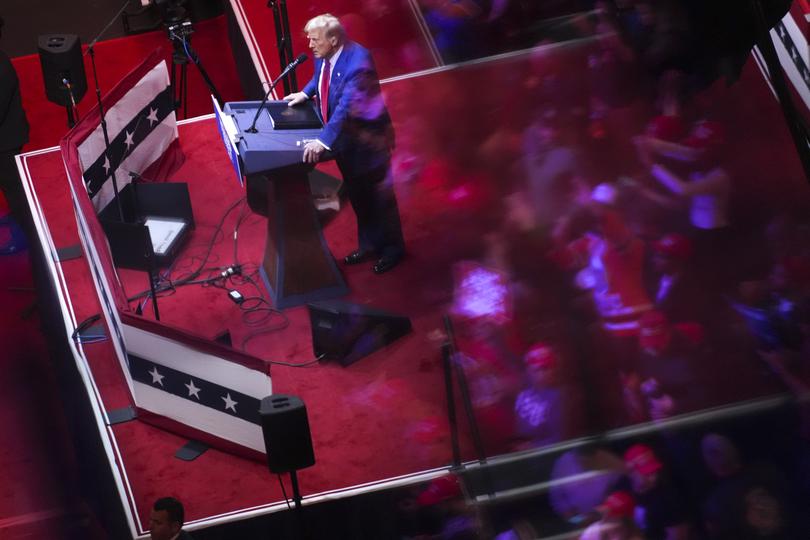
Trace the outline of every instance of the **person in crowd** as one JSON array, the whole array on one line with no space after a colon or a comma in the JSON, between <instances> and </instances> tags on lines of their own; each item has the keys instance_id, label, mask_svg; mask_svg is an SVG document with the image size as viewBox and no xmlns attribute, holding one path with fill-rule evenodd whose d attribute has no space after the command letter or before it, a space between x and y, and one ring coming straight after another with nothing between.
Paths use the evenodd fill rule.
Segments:
<instances>
[{"instance_id":1,"label":"person in crowd","mask_svg":"<svg viewBox=\"0 0 810 540\"><path fill-rule=\"evenodd\" d=\"M485 52L487 43L479 32L483 29L482 24L485 14L482 0L419 0L428 27L431 31L437 48L443 60L447 63L452 63L470 59L479 56Z\"/></svg>"},{"instance_id":2,"label":"person in crowd","mask_svg":"<svg viewBox=\"0 0 810 540\"><path fill-rule=\"evenodd\" d=\"M725 136L723 125L715 121L701 120L694 124L688 137L676 145L669 144L665 146L650 139L638 139L637 143L642 162L649 167L649 173L655 181L676 197L689 203L689 215L692 228L691 234L695 243L695 263L710 290L724 290L732 283L727 271L731 257L731 226L729 218L729 202L731 190L731 180L722 163L722 148ZM688 164L689 171L685 173L675 169L666 159L674 159Z\"/></svg>"},{"instance_id":3,"label":"person in crowd","mask_svg":"<svg viewBox=\"0 0 810 540\"><path fill-rule=\"evenodd\" d=\"M425 509L431 509L437 512L441 519L442 525L439 533L431 538L438 538L442 540L457 540L476 539L480 538L481 524L476 513L466 504L461 484L457 476L449 474L433 479L429 484L416 498L416 506Z\"/></svg>"},{"instance_id":4,"label":"person in crowd","mask_svg":"<svg viewBox=\"0 0 810 540\"><path fill-rule=\"evenodd\" d=\"M0 51L0 185L7 202L11 216L29 238L34 233L31 214L15 161L15 156L21 152L23 145L28 142L29 126L22 105L19 80L10 59L4 52ZM0 17L0 36L2 36L3 19Z\"/></svg>"},{"instance_id":5,"label":"person in crowd","mask_svg":"<svg viewBox=\"0 0 810 540\"><path fill-rule=\"evenodd\" d=\"M715 433L708 433L701 439L701 451L707 468L716 480L716 484L704 502L703 509L704 524L709 537L713 539L745 539L760 538L777 539L798 538L787 532L792 528L786 497L788 491L786 478L775 468L766 464L744 466L739 450L730 439Z\"/></svg>"},{"instance_id":6,"label":"person in crowd","mask_svg":"<svg viewBox=\"0 0 810 540\"><path fill-rule=\"evenodd\" d=\"M588 346L594 350L588 373L599 387L595 394L602 402L597 407L600 425L614 426L625 421L621 417L624 410L621 395L621 377L636 371L639 323L641 316L653 307L644 284L645 245L626 224L619 202L619 190L611 183L602 183L591 189L588 206L562 218L555 227L553 234L555 247L549 257L562 268L576 271L574 282L577 288L588 292L587 305L583 303L581 316L588 326L589 339Z\"/></svg>"},{"instance_id":7,"label":"person in crowd","mask_svg":"<svg viewBox=\"0 0 810 540\"><path fill-rule=\"evenodd\" d=\"M622 476L624 469L622 459L607 449L594 445L576 446L563 454L554 463L551 475L552 480L549 495L551 506L557 515L574 525L588 524L599 519L598 507L617 486ZM582 475L589 475L576 480L571 479Z\"/></svg>"},{"instance_id":8,"label":"person in crowd","mask_svg":"<svg viewBox=\"0 0 810 540\"><path fill-rule=\"evenodd\" d=\"M656 155L644 155L643 161L651 160L650 173L661 185L677 196L690 200L690 221L696 229L705 231L725 228L729 225L728 216L728 199L730 191L730 180L720 161L720 148L725 138L723 126L715 121L701 120L694 124L688 137L679 145L661 146L650 140L645 143ZM694 168L688 179L681 178L664 165L654 160L668 152L673 152L672 156L687 161L691 161Z\"/></svg>"},{"instance_id":9,"label":"person in crowd","mask_svg":"<svg viewBox=\"0 0 810 540\"><path fill-rule=\"evenodd\" d=\"M661 420L673 414L694 411L707 403L704 390L711 386L702 378L709 375L703 373L699 365L702 352L701 346L704 341L704 332L702 326L693 322L671 323L664 313L654 310L644 314L640 322L639 347L641 351L638 362L639 386L650 419Z\"/></svg>"},{"instance_id":10,"label":"person in crowd","mask_svg":"<svg viewBox=\"0 0 810 540\"><path fill-rule=\"evenodd\" d=\"M635 502L631 494L626 491L615 491L606 497L598 509L601 516L600 520L588 526L579 538L583 540L641 540L643 535L634 522Z\"/></svg>"},{"instance_id":11,"label":"person in crowd","mask_svg":"<svg viewBox=\"0 0 810 540\"><path fill-rule=\"evenodd\" d=\"M558 247L552 257L565 267L579 270L576 279L577 287L591 291L594 306L601 320L601 326L609 334L618 338L635 338L638 334L638 322L642 314L653 307L643 284L643 273L645 246L626 224L618 205L619 191L612 183L601 183L591 191L589 210L595 218L598 231L587 233L570 243L570 223L568 219L561 220L555 228L554 235Z\"/></svg>"},{"instance_id":12,"label":"person in crowd","mask_svg":"<svg viewBox=\"0 0 810 540\"><path fill-rule=\"evenodd\" d=\"M651 243L652 259L652 269L648 289L656 309L663 312L672 322L693 321L703 314L706 307L703 299L705 295L699 282L690 265L692 253L692 243L686 236L676 233L670 233Z\"/></svg>"},{"instance_id":13,"label":"person in crowd","mask_svg":"<svg viewBox=\"0 0 810 540\"><path fill-rule=\"evenodd\" d=\"M564 122L556 108L542 107L523 134L523 159L527 181L528 201L531 205L536 228L547 229L568 209L569 195L575 185L584 175L582 158L577 148L567 143L562 134Z\"/></svg>"},{"instance_id":14,"label":"person in crowd","mask_svg":"<svg viewBox=\"0 0 810 540\"><path fill-rule=\"evenodd\" d=\"M151 540L193 540L193 538L187 531L183 530L185 516L184 507L180 501L172 497L164 497L155 501L150 516L150 536Z\"/></svg>"},{"instance_id":15,"label":"person in crowd","mask_svg":"<svg viewBox=\"0 0 810 540\"><path fill-rule=\"evenodd\" d=\"M516 426L516 436L524 442L522 446L541 447L561 441L570 434L569 413L566 397L560 387L557 372L558 357L553 348L548 344L540 342L531 346L524 356L524 363L529 386L518 394L515 401L514 410Z\"/></svg>"},{"instance_id":16,"label":"person in crowd","mask_svg":"<svg viewBox=\"0 0 810 540\"><path fill-rule=\"evenodd\" d=\"M506 364L509 360L501 355L503 351L489 345L480 343L472 348L467 348L458 354L456 361L463 370L468 382L471 402L485 448L489 454L496 454L508 451L514 436L513 426L514 422L514 413L511 406L516 393L517 379Z\"/></svg>"},{"instance_id":17,"label":"person in crowd","mask_svg":"<svg viewBox=\"0 0 810 540\"><path fill-rule=\"evenodd\" d=\"M394 134L391 120L384 103L376 70L370 54L364 47L348 39L340 21L329 13L313 17L305 26L310 48L316 58L314 75L302 91L287 95L284 99L293 107L310 99L317 99L324 126L315 141L308 142L304 148L304 162L317 163L327 150L332 152L343 177L346 190L357 218L358 234L358 248L343 259L347 265L359 264L375 256L377 260L372 269L377 274L387 272L396 266L404 256L405 246L391 171L391 155L394 144Z\"/></svg>"},{"instance_id":18,"label":"person in crowd","mask_svg":"<svg viewBox=\"0 0 810 540\"><path fill-rule=\"evenodd\" d=\"M636 501L635 521L643 531L645 540L683 540L692 538L685 498L676 487L660 460L651 447L643 444L635 444L626 451L624 457L627 471Z\"/></svg>"}]
</instances>

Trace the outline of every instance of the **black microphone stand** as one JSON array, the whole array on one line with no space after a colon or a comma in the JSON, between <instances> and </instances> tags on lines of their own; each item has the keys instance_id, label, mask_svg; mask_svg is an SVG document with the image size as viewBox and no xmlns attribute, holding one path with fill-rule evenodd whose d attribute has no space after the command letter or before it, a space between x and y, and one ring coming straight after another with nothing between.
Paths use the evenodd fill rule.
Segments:
<instances>
[{"instance_id":1,"label":"black microphone stand","mask_svg":"<svg viewBox=\"0 0 810 540\"><path fill-rule=\"evenodd\" d=\"M124 11L129 4L129 0L125 0L123 4L117 13L91 42L88 46L86 53L90 55L92 69L95 89L100 117L100 122L105 143L104 154L106 160L110 167L104 182L111 176L113 186L114 196L117 206L119 218L121 222L125 221L114 168L109 154L110 144L104 109L101 96L101 92L98 80L95 59L95 46L101 37L112 25Z\"/></svg>"},{"instance_id":2,"label":"black microphone stand","mask_svg":"<svg viewBox=\"0 0 810 540\"><path fill-rule=\"evenodd\" d=\"M268 100L270 95L277 83L289 74L300 63L307 59L305 55L301 55L301 56L285 68L283 72L273 81L272 81L259 106L253 119L251 126L245 131L251 133L257 133L256 124L260 114Z\"/></svg>"},{"instance_id":3,"label":"black microphone stand","mask_svg":"<svg viewBox=\"0 0 810 540\"><path fill-rule=\"evenodd\" d=\"M98 108L99 108L100 120L105 145L104 154L106 160L109 167L107 174L107 178L111 178L113 187L114 195L120 221L125 222L122 205L119 195L119 191L115 173L116 169L110 159L110 142L100 88L98 81L95 57L94 45L92 42L88 48L88 52L90 56Z\"/></svg>"},{"instance_id":4,"label":"black microphone stand","mask_svg":"<svg viewBox=\"0 0 810 540\"><path fill-rule=\"evenodd\" d=\"M68 119L68 124L69 128L73 128L78 120L78 110L73 88L72 82L67 73L63 77L61 82L67 91L69 100L66 104L66 108Z\"/></svg>"}]
</instances>

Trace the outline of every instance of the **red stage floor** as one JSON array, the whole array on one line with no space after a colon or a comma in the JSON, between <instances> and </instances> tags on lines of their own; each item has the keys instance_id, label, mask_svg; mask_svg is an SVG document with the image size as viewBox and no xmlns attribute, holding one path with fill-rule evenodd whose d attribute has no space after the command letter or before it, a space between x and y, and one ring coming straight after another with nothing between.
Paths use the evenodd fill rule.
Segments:
<instances>
[{"instance_id":1,"label":"red stage floor","mask_svg":"<svg viewBox=\"0 0 810 540\"><path fill-rule=\"evenodd\" d=\"M443 316L451 300L453 261L484 257L483 237L502 214L505 185L519 183L520 139L533 89L527 82L549 55L524 54L463 68L439 70L383 86L398 132L397 187L409 257L391 273L375 277L366 266L342 268L352 292L348 300L408 315L414 324L414 333L346 369L330 363L309 368L272 367L274 392L299 395L307 404L317 460L316 466L300 473L302 492L313 500L419 479L419 473L446 466L451 461L439 349ZM182 462L172 455L186 440L137 421L109 427L100 422L110 459L139 533L145 532L150 504L157 496L174 495L185 502L190 529L284 507L277 479L270 476L265 465L211 449L194 462ZM731 148L737 151L729 168L736 181L736 211L754 227L776 211L807 202L807 191L775 104L757 72L749 65L742 85L717 91L713 111L727 123ZM213 120L203 117L180 127L180 140L187 161L172 179L189 183L197 226L185 255L198 253L209 241L224 210L244 194L234 179ZM245 327L238 310L221 289L188 287L160 300L162 321L211 338L227 328L237 348L254 328ZM77 244L77 231L61 157L54 149L25 155L23 160L46 226L42 238L57 248ZM125 382L109 342L77 348L78 365L99 413L129 405ZM642 103L612 110L606 121L614 144L593 161L594 183L614 178L634 156L630 136L640 132L651 109ZM313 359L306 310L299 308L287 311L290 327L249 340L246 351L268 361L302 362ZM64 262L52 267L64 294L64 314L69 334L81 320L101 311L85 259ZM736 388L707 395L707 406L771 393L780 388L754 368L739 367ZM345 207L324 228L329 247L338 258L354 248L354 217ZM238 259L243 263L260 261L264 230L262 219L252 215L240 228ZM232 263L234 213L226 223L224 238L215 245L213 265ZM120 276L130 296L146 288L146 274L121 270ZM534 338L543 316L521 320L524 339ZM534 277L537 292L553 292L540 274ZM538 312L555 308L546 297L539 298ZM715 371L734 367L725 363Z\"/></svg>"}]
</instances>

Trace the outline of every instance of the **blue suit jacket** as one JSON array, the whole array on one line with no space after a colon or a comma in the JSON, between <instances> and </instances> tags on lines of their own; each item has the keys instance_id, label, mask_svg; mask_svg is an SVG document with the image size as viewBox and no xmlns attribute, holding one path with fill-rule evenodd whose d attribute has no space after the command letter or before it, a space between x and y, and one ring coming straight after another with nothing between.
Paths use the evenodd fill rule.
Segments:
<instances>
[{"instance_id":1,"label":"blue suit jacket","mask_svg":"<svg viewBox=\"0 0 810 540\"><path fill-rule=\"evenodd\" d=\"M361 173L387 164L394 144L394 135L390 117L384 103L375 67L369 51L355 42L347 41L332 71L328 101L328 120L318 137L335 155L339 165L349 173ZM316 59L313 77L302 91L311 98L319 97L318 81L324 59Z\"/></svg>"}]
</instances>

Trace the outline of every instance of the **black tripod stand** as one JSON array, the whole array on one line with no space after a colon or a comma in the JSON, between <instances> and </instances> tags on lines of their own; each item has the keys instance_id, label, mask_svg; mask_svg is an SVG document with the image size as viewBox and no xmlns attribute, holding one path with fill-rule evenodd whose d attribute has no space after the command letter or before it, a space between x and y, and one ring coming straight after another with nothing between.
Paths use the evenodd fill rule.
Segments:
<instances>
[{"instance_id":1,"label":"black tripod stand","mask_svg":"<svg viewBox=\"0 0 810 540\"><path fill-rule=\"evenodd\" d=\"M272 9L276 36L277 46L279 52L280 66L285 66L292 62L294 58L293 54L292 43L286 6L286 0L268 0L268 7ZM298 86L296 76L294 71L283 83L285 94L298 91Z\"/></svg>"},{"instance_id":2,"label":"black tripod stand","mask_svg":"<svg viewBox=\"0 0 810 540\"><path fill-rule=\"evenodd\" d=\"M224 101L191 45L191 36L193 32L192 23L188 20L168 25L168 36L173 45L172 64L170 79L175 110L183 108L183 118L188 118L187 105L187 97L188 87L187 70L189 62L193 63L199 71L209 90L221 107Z\"/></svg>"}]
</instances>

